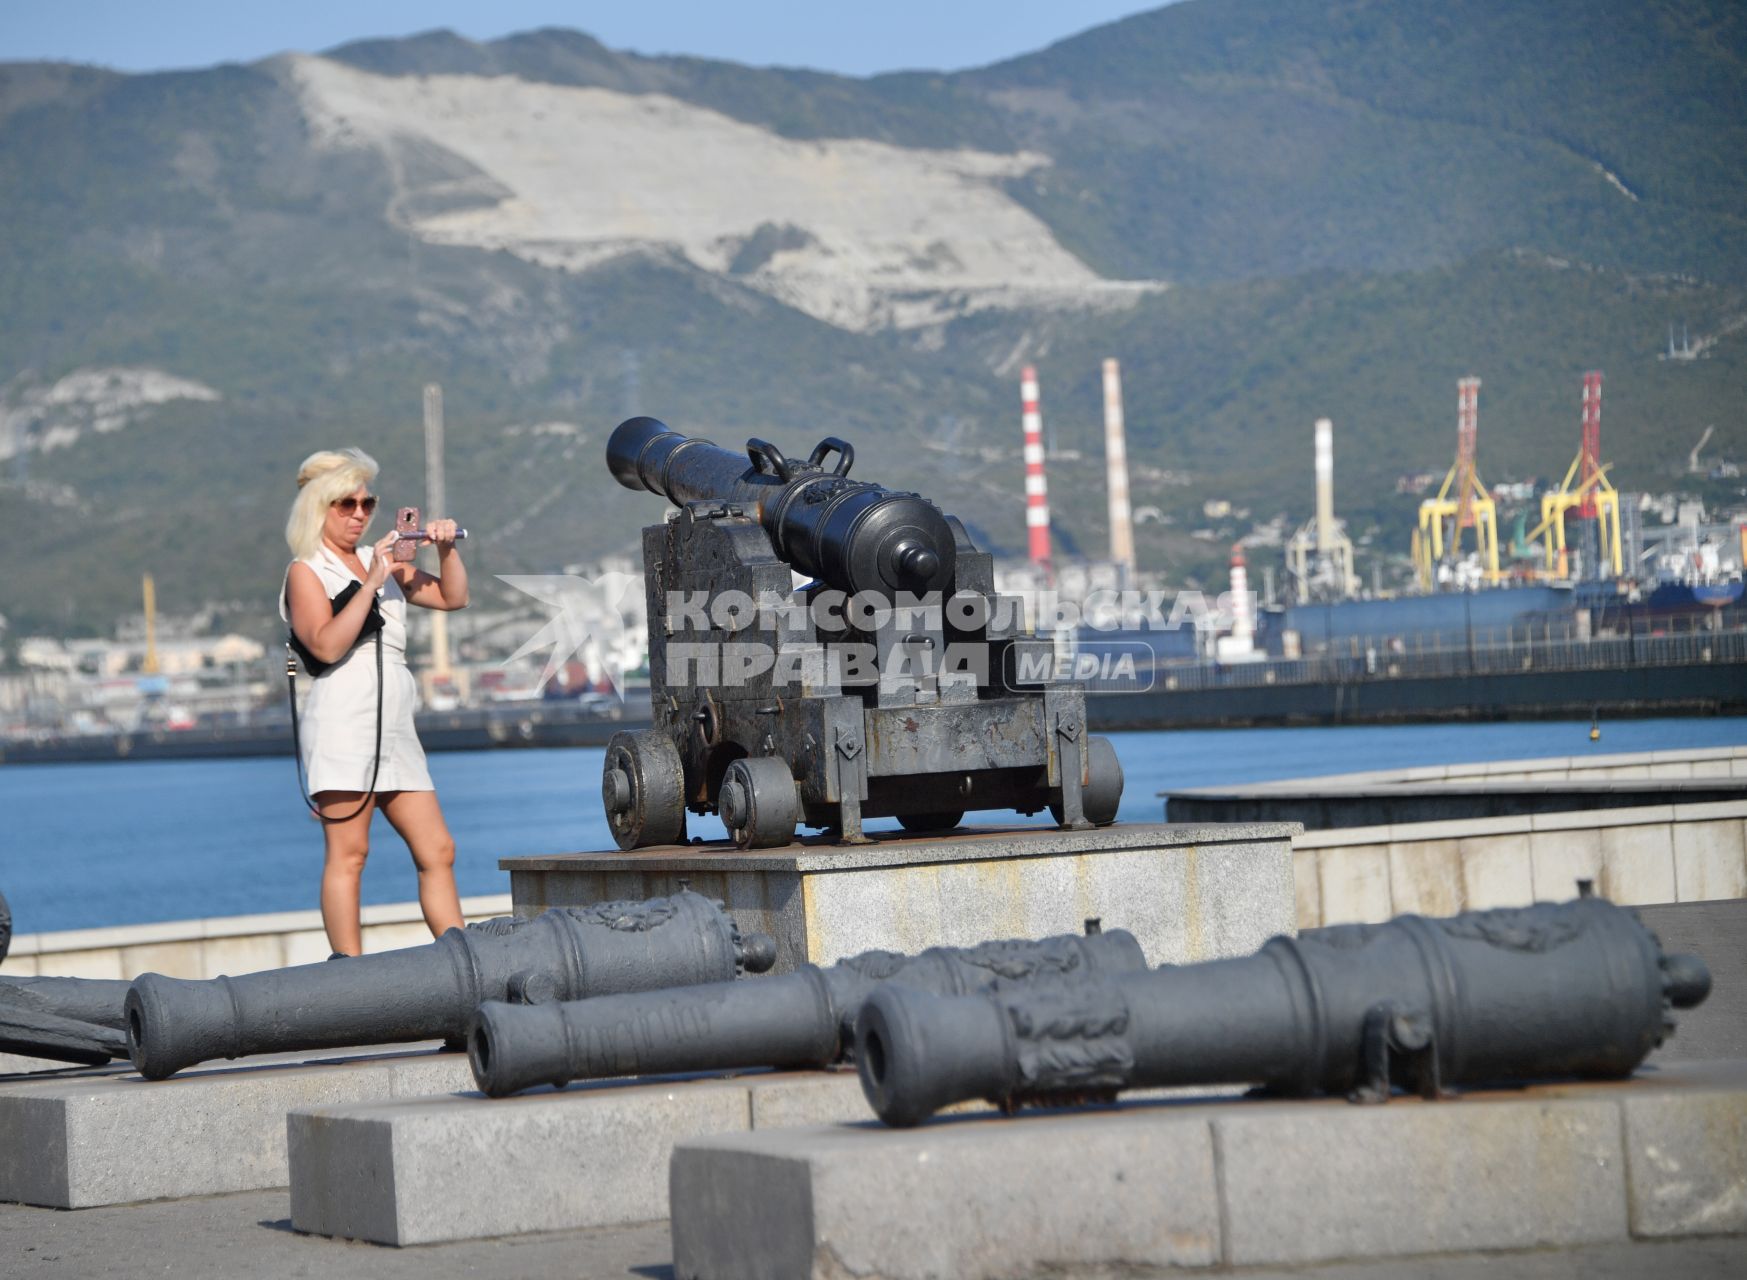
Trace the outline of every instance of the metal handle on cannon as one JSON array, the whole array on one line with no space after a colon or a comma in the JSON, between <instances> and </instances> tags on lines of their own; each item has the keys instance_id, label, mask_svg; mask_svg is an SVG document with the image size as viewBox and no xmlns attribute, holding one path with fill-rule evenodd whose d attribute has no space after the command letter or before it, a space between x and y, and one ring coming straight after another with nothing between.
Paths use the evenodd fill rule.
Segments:
<instances>
[{"instance_id":1,"label":"metal handle on cannon","mask_svg":"<svg viewBox=\"0 0 1747 1280\"><path fill-rule=\"evenodd\" d=\"M808 466L823 470L825 459L834 451L839 455L838 463L833 470L833 474L839 477L847 477L854 463L855 453L853 446L838 437L827 437L820 441L814 448L808 458Z\"/></svg>"},{"instance_id":2,"label":"metal handle on cannon","mask_svg":"<svg viewBox=\"0 0 1747 1280\"><path fill-rule=\"evenodd\" d=\"M756 473L770 475L786 482L793 478L795 467L775 444L753 437L747 441L746 451Z\"/></svg>"},{"instance_id":3,"label":"metal handle on cannon","mask_svg":"<svg viewBox=\"0 0 1747 1280\"><path fill-rule=\"evenodd\" d=\"M855 452L852 445L838 437L826 437L815 446L804 464L793 463L772 443L756 438L747 441L747 454L756 474L772 475L785 483L804 471L813 470L823 471L828 457L834 453L839 457L831 473L838 477L847 477L855 461Z\"/></svg>"}]
</instances>

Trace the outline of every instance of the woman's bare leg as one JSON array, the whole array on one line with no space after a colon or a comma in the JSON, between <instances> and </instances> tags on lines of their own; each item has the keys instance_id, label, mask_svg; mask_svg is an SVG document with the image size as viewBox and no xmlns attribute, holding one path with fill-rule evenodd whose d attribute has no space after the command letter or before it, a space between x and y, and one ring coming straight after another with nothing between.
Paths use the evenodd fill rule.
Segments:
<instances>
[{"instance_id":1,"label":"woman's bare leg","mask_svg":"<svg viewBox=\"0 0 1747 1280\"><path fill-rule=\"evenodd\" d=\"M383 813L407 844L418 872L419 900L427 924L434 937L464 924L453 870L455 845L434 791L401 791L381 796Z\"/></svg>"},{"instance_id":2,"label":"woman's bare leg","mask_svg":"<svg viewBox=\"0 0 1747 1280\"><path fill-rule=\"evenodd\" d=\"M323 922L332 951L347 955L361 955L360 882L369 847L369 828L376 801L373 797L356 816L342 822L323 821L326 850L320 897ZM345 816L358 809L365 793L324 791L315 796L324 818Z\"/></svg>"}]
</instances>

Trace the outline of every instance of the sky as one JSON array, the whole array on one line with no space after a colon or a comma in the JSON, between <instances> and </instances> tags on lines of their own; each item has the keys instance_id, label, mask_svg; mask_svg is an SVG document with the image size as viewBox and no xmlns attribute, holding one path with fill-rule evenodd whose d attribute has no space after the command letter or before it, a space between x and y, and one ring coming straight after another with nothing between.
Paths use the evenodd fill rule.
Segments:
<instances>
[{"instance_id":1,"label":"sky","mask_svg":"<svg viewBox=\"0 0 1747 1280\"><path fill-rule=\"evenodd\" d=\"M451 0L302 0L0 0L0 61L41 60L75 61L131 71L203 67L226 61L248 62L285 51L316 52L357 39L398 36L445 27L479 41L546 26L568 27L589 33L612 47L647 54L679 53L765 66L798 66L853 75L912 69L956 70L1029 52L1081 31L1167 2L1163 0L731 0L499 0L489 5Z\"/></svg>"}]
</instances>

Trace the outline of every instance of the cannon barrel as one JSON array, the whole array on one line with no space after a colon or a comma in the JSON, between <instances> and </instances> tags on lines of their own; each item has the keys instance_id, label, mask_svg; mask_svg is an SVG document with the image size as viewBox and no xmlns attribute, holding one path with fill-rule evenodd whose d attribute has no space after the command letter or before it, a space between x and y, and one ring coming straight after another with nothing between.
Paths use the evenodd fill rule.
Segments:
<instances>
[{"instance_id":1,"label":"cannon barrel","mask_svg":"<svg viewBox=\"0 0 1747 1280\"><path fill-rule=\"evenodd\" d=\"M1125 931L991 943L971 948L934 948L913 957L871 951L826 968L804 966L792 973L751 983L723 983L528 1007L490 1001L480 1006L467 1040L470 1062L481 1091L499 1098L539 1084L560 1085L578 1079L765 1066L775 1068L822 1067L840 1059L850 1043L856 1012L872 991L886 983L950 995L983 990L995 981L1021 982L1038 975L1111 974L1144 970L1146 960L1137 940Z\"/></svg>"},{"instance_id":2,"label":"cannon barrel","mask_svg":"<svg viewBox=\"0 0 1747 1280\"><path fill-rule=\"evenodd\" d=\"M120 980L0 976L0 1051L97 1066L127 1052L121 1029L125 1026L124 1004L129 984ZM12 920L6 898L0 893L0 962L6 958L12 938Z\"/></svg>"},{"instance_id":3,"label":"cannon barrel","mask_svg":"<svg viewBox=\"0 0 1747 1280\"><path fill-rule=\"evenodd\" d=\"M125 1025L125 1001L130 983L118 980L47 977L32 978L0 977L0 1051L90 1065L126 1056Z\"/></svg>"},{"instance_id":4,"label":"cannon barrel","mask_svg":"<svg viewBox=\"0 0 1747 1280\"><path fill-rule=\"evenodd\" d=\"M915 494L891 491L877 484L847 478L855 453L842 439L826 438L805 461L788 459L772 443L753 439L742 454L675 432L654 418L636 417L619 424L606 445L608 468L621 485L665 496L676 505L705 501L733 503L755 513L779 556L795 568L850 595L866 589L894 599L899 591L915 595L945 590L953 580L957 544L951 524L934 504ZM834 453L837 461L829 471L824 466Z\"/></svg>"},{"instance_id":5,"label":"cannon barrel","mask_svg":"<svg viewBox=\"0 0 1747 1280\"><path fill-rule=\"evenodd\" d=\"M713 901L686 890L666 898L550 910L531 920L503 919L449 932L426 946L209 981L182 981L148 973L135 981L126 1001L128 1051L138 1072L156 1080L204 1060L253 1054L435 1039L462 1040L474 1011L485 999L562 1000L735 978L741 970L763 972L775 961L774 941L761 933L742 938L732 920Z\"/></svg>"},{"instance_id":6,"label":"cannon barrel","mask_svg":"<svg viewBox=\"0 0 1747 1280\"><path fill-rule=\"evenodd\" d=\"M1697 956L1667 955L1634 915L1597 897L1564 904L1470 913L1440 920L1407 915L1383 925L1340 926L1272 939L1253 956L1123 975L992 989L981 995L949 997L888 985L870 995L856 1022L856 1058L865 1095L888 1125L911 1126L953 1102L982 1097L1004 1105L1071 1102L1136 1087L1246 1082L1287 1094L1347 1093L1356 1101L1384 1101L1393 1081L1435 1098L1451 1085L1545 1077L1627 1076L1674 1028L1670 1008L1692 1008L1709 994L1710 976Z\"/></svg>"}]
</instances>

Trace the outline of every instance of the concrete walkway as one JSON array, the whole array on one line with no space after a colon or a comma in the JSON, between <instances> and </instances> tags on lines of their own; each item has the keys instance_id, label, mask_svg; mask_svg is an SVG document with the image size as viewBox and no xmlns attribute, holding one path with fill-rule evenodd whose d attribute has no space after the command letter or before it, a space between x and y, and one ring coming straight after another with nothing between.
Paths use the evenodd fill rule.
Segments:
<instances>
[{"instance_id":1,"label":"concrete walkway","mask_svg":"<svg viewBox=\"0 0 1747 1280\"><path fill-rule=\"evenodd\" d=\"M351 1276L387 1280L461 1276L498 1280L671 1280L671 1249L667 1222L400 1249L302 1236L290 1230L288 1192L277 1190L69 1212L0 1204L0 1271L19 1280L127 1280L146 1275L170 1275L182 1280L225 1280L245 1273L253 1280L348 1280ZM1699 1280L1747 1274L1747 1236L1657 1243L1637 1242L1561 1250L1451 1255L1303 1268L1169 1273L1174 1276L1223 1275L1255 1280L1377 1280L1410 1274L1428 1280L1631 1280L1651 1274L1659 1280ZM1049 1280L1117 1280L1115 1272L1052 1273ZM1143 1273L1125 1270L1121 1280L1137 1280Z\"/></svg>"}]
</instances>

